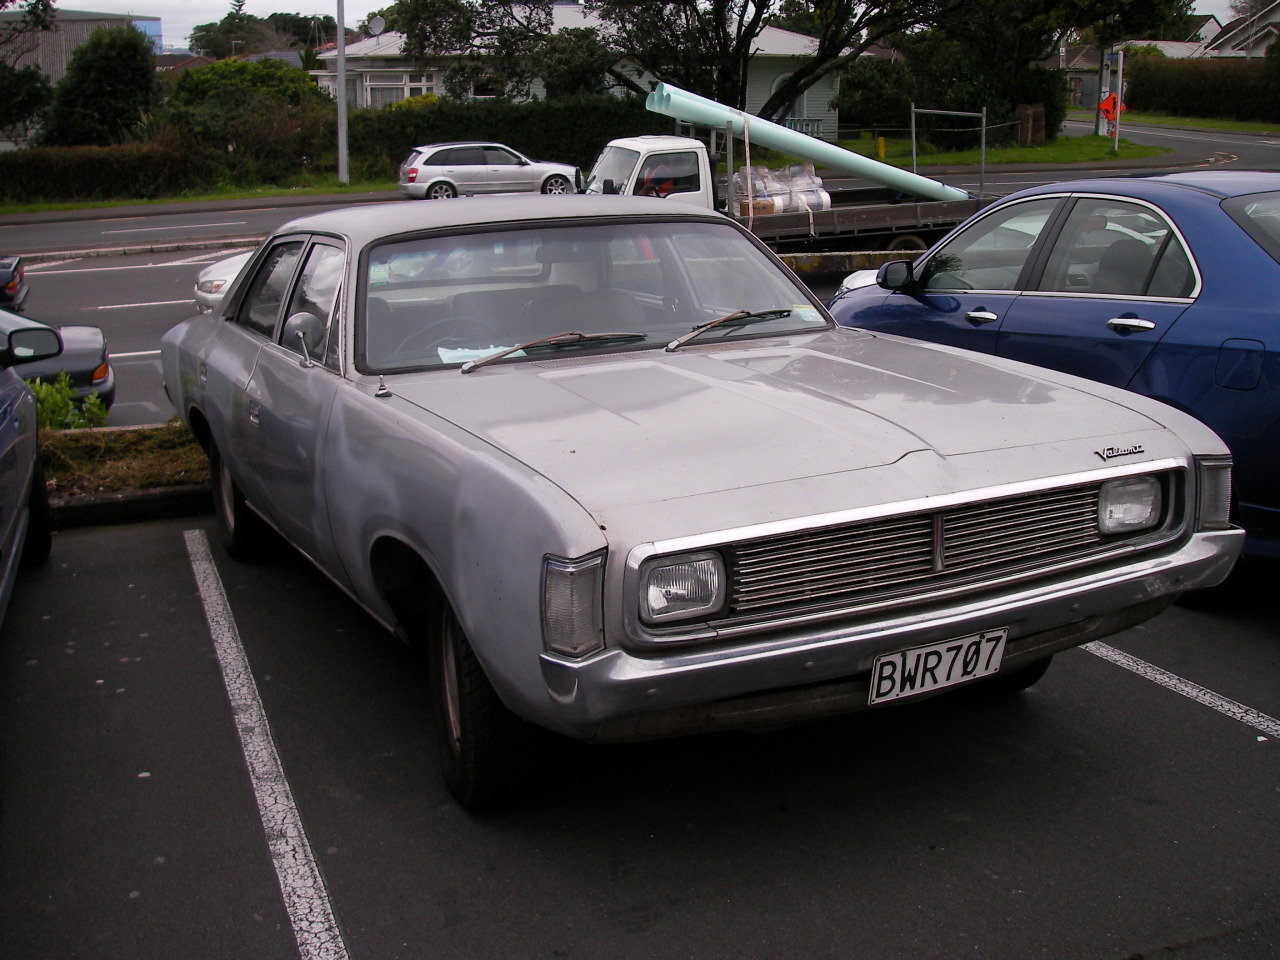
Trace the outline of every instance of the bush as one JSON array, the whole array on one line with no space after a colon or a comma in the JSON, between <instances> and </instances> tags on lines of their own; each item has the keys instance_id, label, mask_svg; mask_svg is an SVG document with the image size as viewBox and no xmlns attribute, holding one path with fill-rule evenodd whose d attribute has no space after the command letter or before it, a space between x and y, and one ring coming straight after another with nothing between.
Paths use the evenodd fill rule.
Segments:
<instances>
[{"instance_id":1,"label":"bush","mask_svg":"<svg viewBox=\"0 0 1280 960\"><path fill-rule=\"evenodd\" d=\"M37 427L41 430L59 430L103 426L108 412L96 393L91 394L79 405L72 399L73 390L67 374L63 371L52 384L37 378L29 383L36 399Z\"/></svg>"},{"instance_id":2,"label":"bush","mask_svg":"<svg viewBox=\"0 0 1280 960\"><path fill-rule=\"evenodd\" d=\"M0 152L0 200L13 203L126 199L151 199L175 195L199 187L207 187L225 176L216 156L200 150L192 142L180 137L166 136L155 142L121 144L110 146L49 147Z\"/></svg>"},{"instance_id":3,"label":"bush","mask_svg":"<svg viewBox=\"0 0 1280 960\"><path fill-rule=\"evenodd\" d=\"M156 91L155 62L150 41L141 31L131 26L95 30L86 42L75 48L69 59L66 73L53 90L53 97L41 126L40 141L48 145L103 145L123 142L153 106Z\"/></svg>"},{"instance_id":4,"label":"bush","mask_svg":"<svg viewBox=\"0 0 1280 960\"><path fill-rule=\"evenodd\" d=\"M1185 59L1181 60L1142 57L1127 66L1126 101L1129 109L1182 116L1221 118L1241 120L1280 121L1280 60L1280 44L1273 44L1265 60L1226 58Z\"/></svg>"}]
</instances>

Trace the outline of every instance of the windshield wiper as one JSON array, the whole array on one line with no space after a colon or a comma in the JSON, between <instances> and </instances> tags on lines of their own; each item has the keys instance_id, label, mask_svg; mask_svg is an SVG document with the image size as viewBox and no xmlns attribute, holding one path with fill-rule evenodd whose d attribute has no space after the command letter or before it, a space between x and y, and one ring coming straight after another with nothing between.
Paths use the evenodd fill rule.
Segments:
<instances>
[{"instance_id":1,"label":"windshield wiper","mask_svg":"<svg viewBox=\"0 0 1280 960\"><path fill-rule=\"evenodd\" d=\"M615 342L644 340L648 336L644 333L630 332L610 332L588 334L574 331L565 331L498 351L462 364L459 372L466 374L482 366L523 350L539 346L555 346L591 342Z\"/></svg>"},{"instance_id":2,"label":"windshield wiper","mask_svg":"<svg viewBox=\"0 0 1280 960\"><path fill-rule=\"evenodd\" d=\"M688 342L698 337L705 332L721 325L745 325L766 320L781 319L790 316L793 311L787 307L776 309L756 311L740 310L708 322L696 327L690 332L669 343L664 350L671 352Z\"/></svg>"}]
</instances>

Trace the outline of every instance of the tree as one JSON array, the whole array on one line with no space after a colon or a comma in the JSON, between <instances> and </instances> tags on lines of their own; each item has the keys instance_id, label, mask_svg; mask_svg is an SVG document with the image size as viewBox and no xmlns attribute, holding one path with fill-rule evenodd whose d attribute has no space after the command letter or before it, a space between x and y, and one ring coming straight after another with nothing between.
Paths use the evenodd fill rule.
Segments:
<instances>
[{"instance_id":1,"label":"tree","mask_svg":"<svg viewBox=\"0 0 1280 960\"><path fill-rule=\"evenodd\" d=\"M538 57L538 63L547 99L552 100L566 99L578 95L604 93L608 86L608 75L618 59L617 53L601 40L598 31L592 28L569 28L551 34L546 38Z\"/></svg>"},{"instance_id":2,"label":"tree","mask_svg":"<svg viewBox=\"0 0 1280 960\"><path fill-rule=\"evenodd\" d=\"M35 66L13 67L0 60L0 131L13 131L26 125L48 104L52 97L52 88L48 80Z\"/></svg>"},{"instance_id":3,"label":"tree","mask_svg":"<svg viewBox=\"0 0 1280 960\"><path fill-rule=\"evenodd\" d=\"M41 130L40 141L50 145L104 145L126 141L134 128L152 110L156 97L155 58L149 38L133 26L95 30L88 40L74 50L68 62L67 73L57 84Z\"/></svg>"},{"instance_id":4,"label":"tree","mask_svg":"<svg viewBox=\"0 0 1280 960\"><path fill-rule=\"evenodd\" d=\"M12 7L21 12L21 17L0 23L0 62L12 65L22 56L35 50L35 33L52 29L55 13L52 0L0 0L0 12Z\"/></svg>"}]
</instances>

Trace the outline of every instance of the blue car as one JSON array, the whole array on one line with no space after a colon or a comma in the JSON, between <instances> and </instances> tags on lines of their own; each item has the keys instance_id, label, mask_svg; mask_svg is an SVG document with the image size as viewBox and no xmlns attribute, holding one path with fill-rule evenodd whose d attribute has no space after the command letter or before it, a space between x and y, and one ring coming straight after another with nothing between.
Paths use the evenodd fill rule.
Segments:
<instances>
[{"instance_id":1,"label":"blue car","mask_svg":"<svg viewBox=\"0 0 1280 960\"><path fill-rule=\"evenodd\" d=\"M1239 171L1086 180L1042 186L1018 192L979 212L914 261L895 261L849 276L828 306L840 324L962 347L1020 360L1135 391L1184 409L1214 429L1229 444L1235 459L1234 519L1248 531L1245 553L1280 558L1280 240L1280 173Z\"/></svg>"}]
</instances>

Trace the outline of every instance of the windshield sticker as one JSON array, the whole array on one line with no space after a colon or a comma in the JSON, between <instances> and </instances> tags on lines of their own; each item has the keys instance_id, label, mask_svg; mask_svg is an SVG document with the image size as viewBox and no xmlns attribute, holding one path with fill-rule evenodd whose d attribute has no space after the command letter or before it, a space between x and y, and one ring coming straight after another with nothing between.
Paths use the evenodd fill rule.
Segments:
<instances>
[{"instance_id":1,"label":"windshield sticker","mask_svg":"<svg viewBox=\"0 0 1280 960\"><path fill-rule=\"evenodd\" d=\"M822 322L822 318L816 309L811 306L805 305L791 305L793 315L806 322Z\"/></svg>"}]
</instances>

